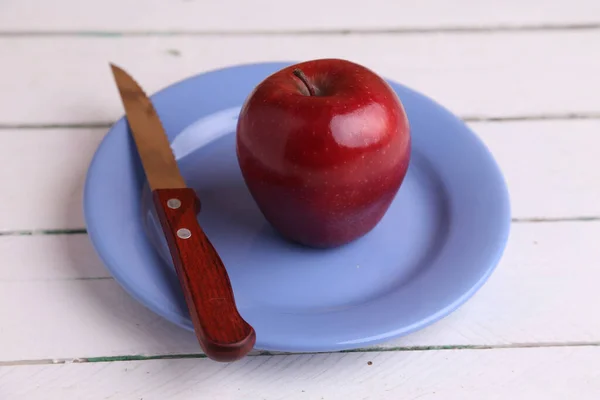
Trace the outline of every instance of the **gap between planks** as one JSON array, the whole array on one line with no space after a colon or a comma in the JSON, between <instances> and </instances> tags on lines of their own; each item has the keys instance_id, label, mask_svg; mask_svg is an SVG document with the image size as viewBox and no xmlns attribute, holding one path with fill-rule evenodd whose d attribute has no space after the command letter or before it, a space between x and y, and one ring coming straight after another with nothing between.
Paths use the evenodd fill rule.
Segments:
<instances>
[{"instance_id":1,"label":"gap between planks","mask_svg":"<svg viewBox=\"0 0 600 400\"><path fill-rule=\"evenodd\" d=\"M87 234L87 230L84 228L76 228L74 229L56 229L34 230L14 230L0 231L0 237L5 236L21 236L54 235L68 235ZM600 216L579 216L575 217L567 217L545 218L512 218L510 222L519 224L524 223L549 223L572 222L591 222L600 221Z\"/></svg>"},{"instance_id":2,"label":"gap between planks","mask_svg":"<svg viewBox=\"0 0 600 400\"><path fill-rule=\"evenodd\" d=\"M596 347L600 346L600 342L565 342L563 343L519 343L492 345L457 345L392 347L388 348L382 347L375 347L346 350L334 352L308 352L304 353L282 352L273 352L256 350L248 355L248 357L300 355L331 354L364 353L414 352L429 351L474 350L517 349L546 348L579 347ZM103 356L80 358L66 358L0 361L0 367L11 366L37 365L60 364L83 363L114 362L139 361L164 360L171 359L204 359L208 357L202 353L183 353L181 354L168 354L147 356L140 355Z\"/></svg>"},{"instance_id":3,"label":"gap between planks","mask_svg":"<svg viewBox=\"0 0 600 400\"><path fill-rule=\"evenodd\" d=\"M420 27L372 28L322 29L267 30L248 30L244 31L212 30L208 31L196 30L164 30L160 31L141 30L123 31L101 30L58 30L0 31L0 37L91 37L108 38L133 37L182 36L275 36L279 35L312 36L373 35L388 34L411 35L457 33L476 34L525 32L564 31L589 31L600 30L600 22L592 23L544 24L503 25L481 26L456 26Z\"/></svg>"},{"instance_id":4,"label":"gap between planks","mask_svg":"<svg viewBox=\"0 0 600 400\"><path fill-rule=\"evenodd\" d=\"M469 123L485 123L520 122L529 121L533 122L540 121L554 121L577 120L593 120L600 119L600 112L596 113L572 113L550 114L528 115L488 116L468 116L458 117L463 121ZM41 130L46 129L108 129L114 125L115 121L111 122L95 121L96 122L67 124L53 123L33 123L35 124L26 123L10 124L0 123L0 130L31 129L37 129Z\"/></svg>"}]
</instances>

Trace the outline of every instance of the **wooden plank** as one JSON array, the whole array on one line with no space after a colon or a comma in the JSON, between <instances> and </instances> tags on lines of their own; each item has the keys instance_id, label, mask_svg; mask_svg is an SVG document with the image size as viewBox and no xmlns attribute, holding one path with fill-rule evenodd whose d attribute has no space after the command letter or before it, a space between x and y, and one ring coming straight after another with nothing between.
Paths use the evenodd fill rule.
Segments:
<instances>
[{"instance_id":1,"label":"wooden plank","mask_svg":"<svg viewBox=\"0 0 600 400\"><path fill-rule=\"evenodd\" d=\"M46 235L42 234L30 236L12 235L0 236L0 252L3 266L0 270L0 282L9 283L45 282L79 280L90 280L107 278L111 277L96 254L86 234L72 234Z\"/></svg>"},{"instance_id":2,"label":"wooden plank","mask_svg":"<svg viewBox=\"0 0 600 400\"><path fill-rule=\"evenodd\" d=\"M2 141L0 148L0 159L11 168L0 168L0 180L7 183L3 192L3 205L0 209L0 231L6 231L24 229L46 229L81 228L85 226L82 207L82 195L86 171L93 154L105 133L106 129L88 129L66 130L0 130L0 137Z\"/></svg>"},{"instance_id":3,"label":"wooden plank","mask_svg":"<svg viewBox=\"0 0 600 400\"><path fill-rule=\"evenodd\" d=\"M569 218L585 216L600 216L600 191L597 184L600 180L600 171L597 167L597 149L600 144L600 120L564 121L551 121L496 123L471 123L470 125L485 142L497 159L505 175L511 194L513 216L520 219L541 218ZM0 147L0 158L7 167L0 170L0 179L4 185L4 202L11 207L0 207L0 231L51 229L79 229L85 226L82 214L82 189L88 164L97 146L105 133L106 129L65 129L25 130L0 130L0 137L8 138Z\"/></svg>"},{"instance_id":4,"label":"wooden plank","mask_svg":"<svg viewBox=\"0 0 600 400\"><path fill-rule=\"evenodd\" d=\"M440 351L388 352L248 357L234 364L215 363L207 359L188 359L52 365L0 366L0 385L6 399L50 400L129 399L159 400L166 399L258 399L267 400L284 399L335 400L358 399L372 400L422 399L432 400L529 399L561 400L569 398L581 400L596 400L600 389L600 347L582 348L552 348Z\"/></svg>"},{"instance_id":5,"label":"wooden plank","mask_svg":"<svg viewBox=\"0 0 600 400\"><path fill-rule=\"evenodd\" d=\"M585 31L478 34L410 35L383 34L373 35L334 35L231 37L84 37L0 38L0 57L3 61L3 73L0 77L0 125L39 124L75 124L97 122L109 123L122 115L122 107L107 63L114 62L124 67L135 76L149 93L153 92L183 78L211 69L242 63L278 60L303 60L326 57L346 58L366 65L382 75L397 80L430 96L462 116L493 117L551 116L572 114L597 115L600 102L600 80L596 78L600 65L600 59L588 49L600 48L600 30Z\"/></svg>"},{"instance_id":6,"label":"wooden plank","mask_svg":"<svg viewBox=\"0 0 600 400\"><path fill-rule=\"evenodd\" d=\"M0 361L110 356L197 353L199 348L193 335L169 323L147 310L127 295L109 276L83 235L41 235L37 236L0 237L0 250L6 267L0 269L0 313L3 317L2 332L3 342L12 344L1 348ZM514 224L507 249L500 265L488 283L460 310L441 321L415 334L385 343L382 347L474 345L495 346L536 343L600 343L600 316L596 311L598 264L600 253L596 238L600 237L600 221L521 224Z\"/></svg>"},{"instance_id":7,"label":"wooden plank","mask_svg":"<svg viewBox=\"0 0 600 400\"><path fill-rule=\"evenodd\" d=\"M7 31L100 30L129 31L177 31L184 30L206 32L275 31L419 28L509 26L595 23L600 22L600 8L595 0L554 1L550 4L541 0L526 1L510 0L500 2L468 0L456 0L450 3L443 0L423 0L409 3L390 0L372 0L366 5L352 4L342 0L305 0L300 5L271 0L256 0L249 2L230 0L217 0L165 2L158 0L146 0L142 3L135 0L111 0L90 4L74 0L56 0L50 3L31 0L4 0L0 6L0 27Z\"/></svg>"}]
</instances>

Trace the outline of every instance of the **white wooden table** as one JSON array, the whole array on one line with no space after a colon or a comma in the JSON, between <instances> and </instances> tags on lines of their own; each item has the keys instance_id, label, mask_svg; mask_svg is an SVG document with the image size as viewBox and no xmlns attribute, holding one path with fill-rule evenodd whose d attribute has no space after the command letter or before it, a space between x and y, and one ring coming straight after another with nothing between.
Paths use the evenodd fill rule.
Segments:
<instances>
[{"instance_id":1,"label":"white wooden table","mask_svg":"<svg viewBox=\"0 0 600 400\"><path fill-rule=\"evenodd\" d=\"M0 400L69 399L266 399L485 400L504 399L600 399L600 116L600 2L596 0L370 0L353 7L348 0L305 0L298 2L259 0L102 0L2 0L0 6L0 230ZM81 210L83 181L90 158L109 126L123 112L107 63L113 61L129 70L151 92L198 72L241 62L312 59L337 56L355 61L428 94L465 119L489 146L504 171L512 197L513 223L509 245L495 274L477 295L457 312L425 330L378 347L354 352L311 355L253 355L233 364L218 364L202 357L195 336L163 320L130 298L108 274L88 242Z\"/></svg>"}]
</instances>

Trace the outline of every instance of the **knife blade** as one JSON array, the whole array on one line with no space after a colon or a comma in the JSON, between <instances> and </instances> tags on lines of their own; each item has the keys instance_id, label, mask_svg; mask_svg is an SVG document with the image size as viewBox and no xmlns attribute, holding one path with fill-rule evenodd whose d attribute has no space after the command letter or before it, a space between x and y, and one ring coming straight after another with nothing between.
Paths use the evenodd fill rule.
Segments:
<instances>
[{"instance_id":1,"label":"knife blade","mask_svg":"<svg viewBox=\"0 0 600 400\"><path fill-rule=\"evenodd\" d=\"M110 63L112 71L125 111L126 116L152 195L153 201L176 271L200 346L208 357L216 361L229 362L242 358L253 348L256 338L255 330L239 315L228 274L219 255L197 221L196 215L200 210L200 200L193 189L188 187L180 172L161 121L151 101L135 80L120 67Z\"/></svg>"}]
</instances>

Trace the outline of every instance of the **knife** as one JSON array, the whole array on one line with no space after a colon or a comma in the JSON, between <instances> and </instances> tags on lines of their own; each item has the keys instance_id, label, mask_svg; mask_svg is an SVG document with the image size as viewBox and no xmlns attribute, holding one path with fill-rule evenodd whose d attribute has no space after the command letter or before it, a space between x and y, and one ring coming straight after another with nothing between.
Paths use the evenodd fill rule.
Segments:
<instances>
[{"instance_id":1,"label":"knife","mask_svg":"<svg viewBox=\"0 0 600 400\"><path fill-rule=\"evenodd\" d=\"M193 324L196 336L202 349L209 358L216 361L229 362L243 358L254 346L256 339L255 330L239 315L228 275L220 257L197 221L196 215L200 210L200 201L193 189L187 186L180 172L163 127L151 101L133 78L115 64L110 64L115 81L118 88L125 112L152 194L153 203L158 215Z\"/></svg>"}]
</instances>

